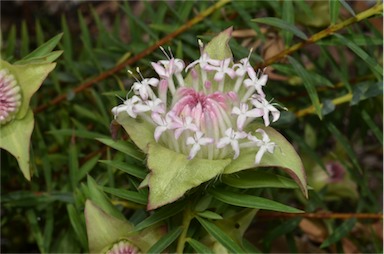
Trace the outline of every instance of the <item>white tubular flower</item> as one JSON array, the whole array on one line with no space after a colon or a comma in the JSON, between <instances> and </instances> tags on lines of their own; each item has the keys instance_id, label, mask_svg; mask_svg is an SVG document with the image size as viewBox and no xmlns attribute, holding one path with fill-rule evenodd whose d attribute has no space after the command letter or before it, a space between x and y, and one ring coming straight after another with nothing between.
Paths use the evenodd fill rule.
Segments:
<instances>
[{"instance_id":1,"label":"white tubular flower","mask_svg":"<svg viewBox=\"0 0 384 254\"><path fill-rule=\"evenodd\" d=\"M241 77L245 75L245 74L250 72L254 68L250 65L249 60L249 58L244 58L239 61L241 63L234 64L234 69L236 69L235 72L238 77Z\"/></svg>"},{"instance_id":2,"label":"white tubular flower","mask_svg":"<svg viewBox=\"0 0 384 254\"><path fill-rule=\"evenodd\" d=\"M237 122L237 128L240 130L242 130L247 118L255 118L259 117L263 115L263 110L262 110L258 108L254 108L250 110L248 110L248 104L244 103L240 103L240 107L233 107L233 108L231 113L237 115L238 115Z\"/></svg>"},{"instance_id":3,"label":"white tubular flower","mask_svg":"<svg viewBox=\"0 0 384 254\"><path fill-rule=\"evenodd\" d=\"M138 96L134 95L132 98L125 100L123 104L115 107L112 109L112 113L116 116L115 117L121 112L126 112L130 117L135 118L137 117L137 113L135 109L135 107L137 104L142 102L142 101Z\"/></svg>"},{"instance_id":4,"label":"white tubular flower","mask_svg":"<svg viewBox=\"0 0 384 254\"><path fill-rule=\"evenodd\" d=\"M176 139L180 139L179 138L184 131L189 130L195 132L199 131L199 128L193 123L193 119L191 116L187 116L182 119L178 118L174 118L174 122L172 126L175 130L174 134Z\"/></svg>"},{"instance_id":5,"label":"white tubular flower","mask_svg":"<svg viewBox=\"0 0 384 254\"><path fill-rule=\"evenodd\" d=\"M158 125L155 130L154 135L154 137L157 143L159 141L160 137L163 133L171 128L173 121L170 113L168 113L165 117L165 118L161 116L161 115L157 113L153 113L152 116L152 118L155 124Z\"/></svg>"},{"instance_id":6,"label":"white tubular flower","mask_svg":"<svg viewBox=\"0 0 384 254\"><path fill-rule=\"evenodd\" d=\"M155 96L150 86L155 87L158 85L159 81L159 80L155 78L151 78L149 79L143 79L142 81L138 81L133 84L133 91L134 91L136 95L140 95L140 96L143 100L147 100L149 96L153 100Z\"/></svg>"},{"instance_id":7,"label":"white tubular flower","mask_svg":"<svg viewBox=\"0 0 384 254\"><path fill-rule=\"evenodd\" d=\"M165 113L164 105L162 101L158 98L156 98L156 99L152 101L152 100L143 101L142 103L137 103L134 108L137 113L141 113L151 111L151 112L160 113L160 114Z\"/></svg>"},{"instance_id":8,"label":"white tubular flower","mask_svg":"<svg viewBox=\"0 0 384 254\"><path fill-rule=\"evenodd\" d=\"M235 153L233 159L235 159L239 156L240 152L239 144L239 140L243 139L247 137L247 133L243 132L244 131L238 132L235 131L231 128L230 128L226 130L225 133L226 136L221 138L217 144L217 148L222 148L230 144L232 148Z\"/></svg>"},{"instance_id":9,"label":"white tubular flower","mask_svg":"<svg viewBox=\"0 0 384 254\"><path fill-rule=\"evenodd\" d=\"M201 146L205 146L206 145L211 144L215 141L214 140L213 138L202 137L204 136L204 133L197 131L194 135L193 137L188 137L186 141L187 146L188 145L192 145L192 147L189 154L188 159L189 160L193 159L196 155L201 149Z\"/></svg>"},{"instance_id":10,"label":"white tubular flower","mask_svg":"<svg viewBox=\"0 0 384 254\"><path fill-rule=\"evenodd\" d=\"M268 126L270 125L269 114L271 113L273 118L271 122L275 122L279 119L280 115L280 111L266 100L266 99L260 96L256 95L254 95L251 100L252 104L257 108L263 110L263 117L265 125Z\"/></svg>"},{"instance_id":11,"label":"white tubular flower","mask_svg":"<svg viewBox=\"0 0 384 254\"><path fill-rule=\"evenodd\" d=\"M214 80L218 82L222 81L224 78L226 74L231 77L232 80L235 76L236 75L235 72L232 67L229 67L231 60L230 58L224 60L219 62L219 66L213 66L209 65L205 67L205 70L212 71L214 70L217 71L214 77Z\"/></svg>"},{"instance_id":12,"label":"white tubular flower","mask_svg":"<svg viewBox=\"0 0 384 254\"><path fill-rule=\"evenodd\" d=\"M271 142L269 137L267 133L262 129L258 129L255 131L262 134L262 138L261 140L254 136L249 134L248 137L248 139L255 143L259 148L259 150L256 155L255 158L255 164L260 164L262 158L265 152L273 153L276 146L277 145L273 142Z\"/></svg>"},{"instance_id":13,"label":"white tubular flower","mask_svg":"<svg viewBox=\"0 0 384 254\"><path fill-rule=\"evenodd\" d=\"M257 75L253 68L249 68L248 71L249 78L248 78L244 80L244 84L248 89L247 93L243 97L242 101L246 101L254 92L256 90L259 95L263 97L265 97L265 93L263 92L262 87L265 86L268 79L268 77L266 74L260 73L260 70Z\"/></svg>"}]
</instances>

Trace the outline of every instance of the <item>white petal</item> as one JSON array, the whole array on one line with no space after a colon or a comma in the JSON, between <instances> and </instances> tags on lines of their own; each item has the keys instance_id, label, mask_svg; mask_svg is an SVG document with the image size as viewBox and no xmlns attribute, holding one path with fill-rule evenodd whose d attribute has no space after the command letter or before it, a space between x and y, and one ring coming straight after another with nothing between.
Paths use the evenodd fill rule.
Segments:
<instances>
[{"instance_id":1,"label":"white petal","mask_svg":"<svg viewBox=\"0 0 384 254\"><path fill-rule=\"evenodd\" d=\"M244 114L248 117L259 117L263 115L263 110L261 109L260 109L257 108L253 109L245 113L247 114Z\"/></svg>"},{"instance_id":2,"label":"white petal","mask_svg":"<svg viewBox=\"0 0 384 254\"><path fill-rule=\"evenodd\" d=\"M265 151L265 147L263 146L261 147L260 148L255 157L255 164L260 164L263 154L264 156Z\"/></svg>"},{"instance_id":3,"label":"white petal","mask_svg":"<svg viewBox=\"0 0 384 254\"><path fill-rule=\"evenodd\" d=\"M218 148L222 148L229 144L230 142L231 144L231 139L228 137L224 137L220 139L216 146Z\"/></svg>"},{"instance_id":4,"label":"white petal","mask_svg":"<svg viewBox=\"0 0 384 254\"><path fill-rule=\"evenodd\" d=\"M231 113L233 114L240 115L242 113L240 109L241 108L235 107L233 108Z\"/></svg>"},{"instance_id":5,"label":"white petal","mask_svg":"<svg viewBox=\"0 0 384 254\"><path fill-rule=\"evenodd\" d=\"M211 138L200 138L199 140L199 144L201 145L205 145L213 143L214 140Z\"/></svg>"},{"instance_id":6,"label":"white petal","mask_svg":"<svg viewBox=\"0 0 384 254\"><path fill-rule=\"evenodd\" d=\"M195 157L197 153L200 149L200 145L198 144L194 144L190 151L190 153L188 159L189 160L193 159Z\"/></svg>"},{"instance_id":7,"label":"white petal","mask_svg":"<svg viewBox=\"0 0 384 254\"><path fill-rule=\"evenodd\" d=\"M159 139L163 132L165 132L167 129L167 127L163 126L159 126L157 127L156 128L154 133L154 137L156 141L157 143Z\"/></svg>"},{"instance_id":8,"label":"white petal","mask_svg":"<svg viewBox=\"0 0 384 254\"><path fill-rule=\"evenodd\" d=\"M243 130L242 129L245 123L246 119L246 115L242 114L240 114L237 119L237 126L239 130Z\"/></svg>"},{"instance_id":9,"label":"white petal","mask_svg":"<svg viewBox=\"0 0 384 254\"><path fill-rule=\"evenodd\" d=\"M235 153L233 159L235 159L239 156L240 152L238 141L234 140L231 142L232 149L233 149Z\"/></svg>"},{"instance_id":10,"label":"white petal","mask_svg":"<svg viewBox=\"0 0 384 254\"><path fill-rule=\"evenodd\" d=\"M188 137L186 141L187 146L188 145L192 145L197 143L196 142L194 138L192 137Z\"/></svg>"}]
</instances>

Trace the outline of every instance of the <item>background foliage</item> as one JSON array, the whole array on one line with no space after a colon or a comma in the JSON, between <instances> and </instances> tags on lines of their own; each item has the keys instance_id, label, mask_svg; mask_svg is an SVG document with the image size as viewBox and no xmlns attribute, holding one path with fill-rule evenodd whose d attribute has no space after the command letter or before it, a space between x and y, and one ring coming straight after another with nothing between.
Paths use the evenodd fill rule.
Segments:
<instances>
[{"instance_id":1,"label":"background foliage","mask_svg":"<svg viewBox=\"0 0 384 254\"><path fill-rule=\"evenodd\" d=\"M139 66L144 76L154 75L149 68L151 62L164 58L156 43L171 47L176 57L191 61L199 56L196 36L205 42L221 31L233 25L235 38L229 41L236 60L247 57L250 47L254 49L250 62L261 68L264 60L268 64L269 84L266 92L289 109L274 126L295 145L304 162L312 189L309 200L305 200L298 192L274 189L257 190L258 194L302 209L308 212L332 212L323 218L287 217L265 213L258 214L245 234L248 241L258 247L251 250L265 252L382 252L382 221L373 219L337 219L336 213L371 214L382 213L382 26L382 7L363 16L358 15L374 5L374 1L359 2L341 1L241 1L224 2L214 11L199 16L201 21L195 24L189 21L211 7L214 2L206 1L167 2L124 2L116 1L94 2L73 1L57 2L4 2L1 10L2 28L2 58L11 62L18 60L55 35L64 33L58 47L65 52L57 61L58 65L31 101L36 120L31 149L31 165L34 175L32 182L27 182L17 168L17 164L13 157L1 150L1 252L83 252L88 250L83 210L92 185L96 184L135 225L148 216L143 207L146 202L144 190L137 192L136 187L143 177L142 172L137 170L143 158L131 145L111 148L110 123L112 119L110 109L121 101L116 95L124 98L133 80L126 72ZM325 174L324 167L335 164L345 170L345 175L339 177ZM186 251L191 252L201 247L190 237ZM206 231L213 230L209 221L199 218ZM350 24L342 22L356 15ZM184 26L184 32L171 34ZM122 132L118 139L128 139ZM182 210L172 207L176 215Z\"/></svg>"}]
</instances>

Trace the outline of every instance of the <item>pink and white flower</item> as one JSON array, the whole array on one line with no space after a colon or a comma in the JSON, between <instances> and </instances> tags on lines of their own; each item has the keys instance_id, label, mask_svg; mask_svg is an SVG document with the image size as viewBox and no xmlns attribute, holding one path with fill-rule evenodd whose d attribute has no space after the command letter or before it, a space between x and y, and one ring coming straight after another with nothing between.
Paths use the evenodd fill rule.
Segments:
<instances>
[{"instance_id":1,"label":"pink and white flower","mask_svg":"<svg viewBox=\"0 0 384 254\"><path fill-rule=\"evenodd\" d=\"M125 113L130 117L138 121L146 121L153 132L154 140L164 146L176 152L184 154L190 160L195 158L212 159L210 160L229 158L235 159L240 156L242 149L249 147L256 147L256 154L255 163L259 164L266 151L272 153L275 146L269 138L266 132L261 129L256 130L262 134L262 140L245 132L249 123L263 119L266 126L270 125L269 114L273 116L273 122L278 120L280 113L273 105L269 104L262 89L266 84L268 76L260 71L256 73L249 62L250 57L242 59L239 63L233 63L232 58L220 59L212 59L203 49L203 45L199 41L202 51L201 57L185 67L184 62L180 59L174 58L170 51L170 56L162 49L168 59L151 64L158 77L144 78L140 75L143 81L138 81L133 84L134 96L126 100L123 104L112 109L114 116ZM183 71L189 72L186 77L182 76Z\"/></svg>"}]
</instances>

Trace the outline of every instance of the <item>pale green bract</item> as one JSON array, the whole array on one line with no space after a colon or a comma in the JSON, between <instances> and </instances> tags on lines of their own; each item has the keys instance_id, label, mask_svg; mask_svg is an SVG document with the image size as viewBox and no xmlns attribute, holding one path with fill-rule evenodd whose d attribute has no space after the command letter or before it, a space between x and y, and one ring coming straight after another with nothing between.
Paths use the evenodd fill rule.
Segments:
<instances>
[{"instance_id":1,"label":"pale green bract","mask_svg":"<svg viewBox=\"0 0 384 254\"><path fill-rule=\"evenodd\" d=\"M237 63L233 63L232 54L228 44L232 31L231 27L218 35L204 47L200 40L201 57L187 66L181 59L176 59L162 49L168 59L151 64L160 78L144 78L138 69L141 81L131 72L136 80L127 99L120 105L112 109L116 121L123 126L129 136L140 149L147 154L147 164L150 172L140 187L149 186L149 195L147 208L151 210L175 201L184 195L187 191L223 174L231 174L244 170L259 167L279 167L286 171L298 184L305 196L307 196L307 185L303 166L300 158L289 142L279 133L268 125L281 117L277 105L267 100L263 88L266 84L268 77L263 71L255 71L249 62L249 57L242 59ZM188 72L187 76L183 77L183 71Z\"/></svg>"}]
</instances>

